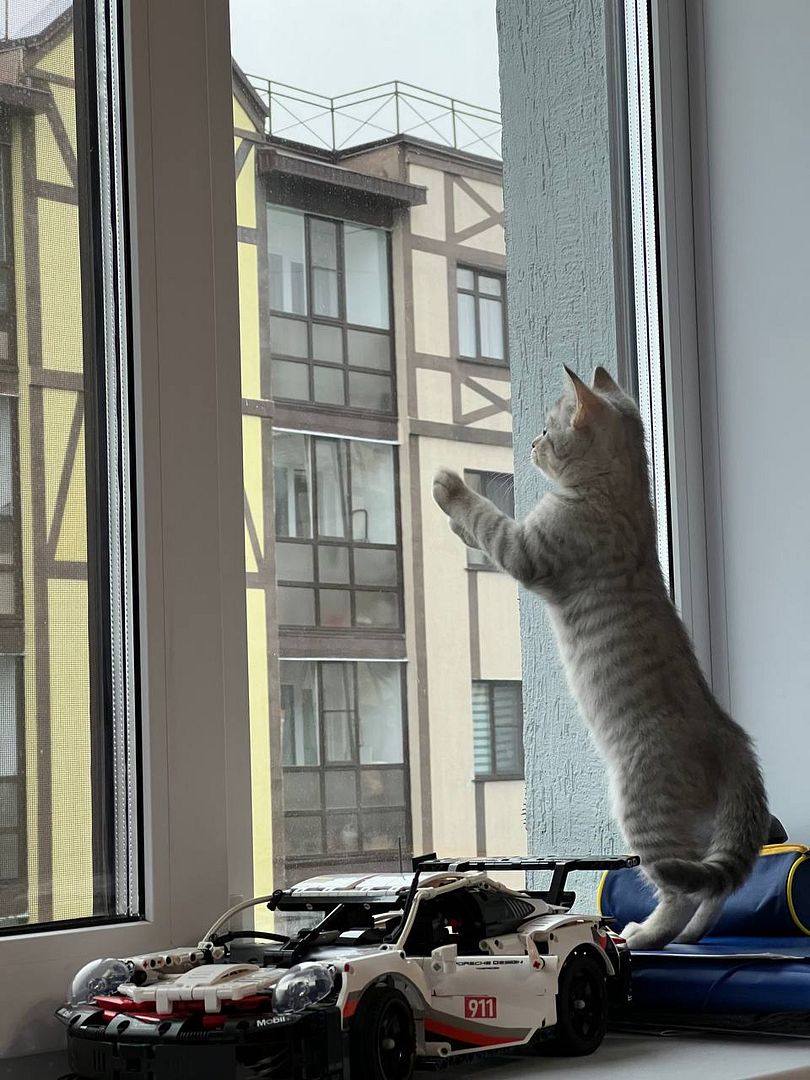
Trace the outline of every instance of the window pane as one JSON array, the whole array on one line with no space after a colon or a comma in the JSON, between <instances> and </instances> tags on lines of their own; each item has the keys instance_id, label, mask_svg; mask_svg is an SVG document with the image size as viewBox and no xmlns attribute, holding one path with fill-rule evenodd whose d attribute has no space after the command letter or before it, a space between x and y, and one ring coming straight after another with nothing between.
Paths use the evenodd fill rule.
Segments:
<instances>
[{"instance_id":1,"label":"window pane","mask_svg":"<svg viewBox=\"0 0 810 1080\"><path fill-rule=\"evenodd\" d=\"M361 408L381 412L391 412L393 408L392 382L390 377L380 376L357 372L349 372L349 404L354 408Z\"/></svg>"},{"instance_id":2,"label":"window pane","mask_svg":"<svg viewBox=\"0 0 810 1080\"><path fill-rule=\"evenodd\" d=\"M322 827L322 816L299 816L285 816L285 841L288 851L294 852L298 855L320 854L323 850Z\"/></svg>"},{"instance_id":3,"label":"window pane","mask_svg":"<svg viewBox=\"0 0 810 1080\"><path fill-rule=\"evenodd\" d=\"M459 293L457 298L458 302L458 323L459 355L466 357L477 357L476 338L475 299L472 295Z\"/></svg>"},{"instance_id":4,"label":"window pane","mask_svg":"<svg viewBox=\"0 0 810 1080\"><path fill-rule=\"evenodd\" d=\"M281 660L279 665L282 741L282 757L284 765L317 765L319 761L319 746L317 720L317 695L314 663Z\"/></svg>"},{"instance_id":5,"label":"window pane","mask_svg":"<svg viewBox=\"0 0 810 1080\"><path fill-rule=\"evenodd\" d=\"M502 304L500 300L480 299L479 304L479 313L481 336L481 353L483 357L499 360L503 360L505 356L504 349Z\"/></svg>"},{"instance_id":6,"label":"window pane","mask_svg":"<svg viewBox=\"0 0 810 1080\"><path fill-rule=\"evenodd\" d=\"M17 732L18 728L16 684L17 661L15 657L0 654L0 777L16 777L18 772L18 753Z\"/></svg>"},{"instance_id":7,"label":"window pane","mask_svg":"<svg viewBox=\"0 0 810 1080\"><path fill-rule=\"evenodd\" d=\"M476 776L484 776L491 775L493 771L490 714L489 688L486 683L474 682L472 688L473 753L474 763L474 771Z\"/></svg>"},{"instance_id":8,"label":"window pane","mask_svg":"<svg viewBox=\"0 0 810 1080\"><path fill-rule=\"evenodd\" d=\"M0 828L15 828L18 821L18 787L16 782L8 781L0 781Z\"/></svg>"},{"instance_id":9,"label":"window pane","mask_svg":"<svg viewBox=\"0 0 810 1080\"><path fill-rule=\"evenodd\" d=\"M320 772L316 771L285 771L283 778L283 802L286 810L321 810L321 795Z\"/></svg>"},{"instance_id":10,"label":"window pane","mask_svg":"<svg viewBox=\"0 0 810 1080\"><path fill-rule=\"evenodd\" d=\"M353 808L357 805L356 774L354 770L333 770L327 770L325 779L326 785L326 809L334 809Z\"/></svg>"},{"instance_id":11,"label":"window pane","mask_svg":"<svg viewBox=\"0 0 810 1080\"><path fill-rule=\"evenodd\" d=\"M396 552L376 549L355 549L354 560L355 580L357 584L370 585L397 585L397 561Z\"/></svg>"},{"instance_id":12,"label":"window pane","mask_svg":"<svg viewBox=\"0 0 810 1080\"><path fill-rule=\"evenodd\" d=\"M325 404L343 405L345 401L344 373L342 368L329 368L317 366L314 369L314 392L313 397L314 401Z\"/></svg>"},{"instance_id":13,"label":"window pane","mask_svg":"<svg viewBox=\"0 0 810 1080\"><path fill-rule=\"evenodd\" d=\"M520 775L523 771L522 728L520 706L521 688L519 683L496 685L493 690L495 733L495 770L497 774Z\"/></svg>"},{"instance_id":14,"label":"window pane","mask_svg":"<svg viewBox=\"0 0 810 1080\"><path fill-rule=\"evenodd\" d=\"M272 394L274 398L297 400L309 400L310 396L309 387L309 374L307 365L283 360L274 360L272 367Z\"/></svg>"},{"instance_id":15,"label":"window pane","mask_svg":"<svg viewBox=\"0 0 810 1080\"><path fill-rule=\"evenodd\" d=\"M331 440L319 438L315 440L318 503L318 535L326 537L348 537L348 481L347 464L348 458L345 440Z\"/></svg>"},{"instance_id":16,"label":"window pane","mask_svg":"<svg viewBox=\"0 0 810 1080\"><path fill-rule=\"evenodd\" d=\"M390 806L405 805L404 771L397 769L364 769L361 773L361 806Z\"/></svg>"},{"instance_id":17,"label":"window pane","mask_svg":"<svg viewBox=\"0 0 810 1080\"><path fill-rule=\"evenodd\" d=\"M338 547L330 545L321 545L318 550L319 568L319 581L325 583L344 584L349 582L349 549L344 547Z\"/></svg>"},{"instance_id":18,"label":"window pane","mask_svg":"<svg viewBox=\"0 0 810 1080\"><path fill-rule=\"evenodd\" d=\"M348 330L348 342L349 364L353 366L383 370L389 370L391 365L391 340L388 335L354 330Z\"/></svg>"},{"instance_id":19,"label":"window pane","mask_svg":"<svg viewBox=\"0 0 810 1080\"><path fill-rule=\"evenodd\" d=\"M289 586L279 586L278 591L278 616L279 624L283 626L313 626L315 622L315 597L314 590L305 588Z\"/></svg>"},{"instance_id":20,"label":"window pane","mask_svg":"<svg viewBox=\"0 0 810 1080\"><path fill-rule=\"evenodd\" d=\"M352 496L352 534L355 540L381 544L396 544L396 496L394 482L394 463L393 450L391 446L353 440L351 444Z\"/></svg>"},{"instance_id":21,"label":"window pane","mask_svg":"<svg viewBox=\"0 0 810 1080\"><path fill-rule=\"evenodd\" d=\"M511 474L501 473L486 473L478 475L483 478L483 486L480 490L482 494L492 502L496 507L509 516L514 517L514 479Z\"/></svg>"},{"instance_id":22,"label":"window pane","mask_svg":"<svg viewBox=\"0 0 810 1080\"><path fill-rule=\"evenodd\" d=\"M361 819L362 837L362 846L364 851L385 850L396 850L399 842L405 847L407 831L405 815L404 811L381 810L364 814Z\"/></svg>"},{"instance_id":23,"label":"window pane","mask_svg":"<svg viewBox=\"0 0 810 1080\"><path fill-rule=\"evenodd\" d=\"M502 278L480 274L478 280L478 291L483 294L500 297L502 294Z\"/></svg>"},{"instance_id":24,"label":"window pane","mask_svg":"<svg viewBox=\"0 0 810 1080\"><path fill-rule=\"evenodd\" d=\"M356 814L333 813L328 815L326 820L327 838L327 850L331 853L357 852L359 848L359 837L358 820Z\"/></svg>"},{"instance_id":25,"label":"window pane","mask_svg":"<svg viewBox=\"0 0 810 1080\"><path fill-rule=\"evenodd\" d=\"M267 206L267 223L269 254L269 277L270 305L272 309L297 314L306 314L306 296L304 215L296 211Z\"/></svg>"},{"instance_id":26,"label":"window pane","mask_svg":"<svg viewBox=\"0 0 810 1080\"><path fill-rule=\"evenodd\" d=\"M321 664L321 674L323 698L322 707L322 719L326 760L330 762L347 762L355 759L354 748L354 731L355 701L353 664L330 662Z\"/></svg>"},{"instance_id":27,"label":"window pane","mask_svg":"<svg viewBox=\"0 0 810 1080\"><path fill-rule=\"evenodd\" d=\"M314 581L313 564L313 552L310 545L278 543L276 547L276 576L279 581L291 581L310 582Z\"/></svg>"},{"instance_id":28,"label":"window pane","mask_svg":"<svg viewBox=\"0 0 810 1080\"><path fill-rule=\"evenodd\" d=\"M396 594L391 592L380 592L365 591L355 593L356 626L361 627L373 627L383 629L397 629L400 625L400 617L399 600Z\"/></svg>"},{"instance_id":29,"label":"window pane","mask_svg":"<svg viewBox=\"0 0 810 1080\"><path fill-rule=\"evenodd\" d=\"M312 267L337 270L337 226L335 222L317 218L310 218L310 244Z\"/></svg>"},{"instance_id":30,"label":"window pane","mask_svg":"<svg viewBox=\"0 0 810 1080\"><path fill-rule=\"evenodd\" d=\"M462 289L473 290L475 282L473 270L461 267L457 267L457 286Z\"/></svg>"},{"instance_id":31,"label":"window pane","mask_svg":"<svg viewBox=\"0 0 810 1080\"><path fill-rule=\"evenodd\" d=\"M351 603L349 591L333 589L321 589L319 593L320 615L320 626L325 627L349 627L351 623Z\"/></svg>"},{"instance_id":32,"label":"window pane","mask_svg":"<svg viewBox=\"0 0 810 1080\"><path fill-rule=\"evenodd\" d=\"M273 438L273 467L276 532L278 536L308 538L312 537L311 480L308 436L285 432L276 432Z\"/></svg>"},{"instance_id":33,"label":"window pane","mask_svg":"<svg viewBox=\"0 0 810 1080\"><path fill-rule=\"evenodd\" d=\"M347 321L355 324L383 328L389 328L388 262L387 257L387 235L381 230L346 223L344 227Z\"/></svg>"},{"instance_id":34,"label":"window pane","mask_svg":"<svg viewBox=\"0 0 810 1080\"><path fill-rule=\"evenodd\" d=\"M287 356L304 358L308 357L307 332L306 323L298 320L276 317L269 319L270 327L270 338L271 348L274 356Z\"/></svg>"},{"instance_id":35,"label":"window pane","mask_svg":"<svg viewBox=\"0 0 810 1080\"><path fill-rule=\"evenodd\" d=\"M403 762L402 717L402 686L400 665L392 663L359 663L357 667L358 681L358 703L360 742L360 760L362 764L393 764Z\"/></svg>"},{"instance_id":36,"label":"window pane","mask_svg":"<svg viewBox=\"0 0 810 1080\"><path fill-rule=\"evenodd\" d=\"M313 314L322 317L328 317L337 318L339 313L338 304L338 278L337 271L313 267L312 272L312 306Z\"/></svg>"},{"instance_id":37,"label":"window pane","mask_svg":"<svg viewBox=\"0 0 810 1080\"><path fill-rule=\"evenodd\" d=\"M343 331L338 327L312 323L312 355L314 359L332 363L343 363Z\"/></svg>"}]
</instances>

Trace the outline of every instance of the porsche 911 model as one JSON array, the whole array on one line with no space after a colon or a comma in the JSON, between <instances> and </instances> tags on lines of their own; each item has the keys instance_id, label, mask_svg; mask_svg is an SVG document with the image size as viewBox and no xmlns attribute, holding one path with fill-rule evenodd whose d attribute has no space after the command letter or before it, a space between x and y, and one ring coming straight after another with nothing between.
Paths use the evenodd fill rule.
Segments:
<instances>
[{"instance_id":1,"label":"porsche 911 model","mask_svg":"<svg viewBox=\"0 0 810 1080\"><path fill-rule=\"evenodd\" d=\"M629 951L599 916L572 912L573 894L565 891L567 875L574 870L599 870L637 865L638 858L498 858L442 860L431 854L415 859L412 875L335 875L314 878L238 906L218 920L196 947L122 959L94 961L77 974L69 1001L57 1014L67 1026L70 1066L81 1080L98 1080L115 1075L171 1080L257 1080L278 1077L293 1080L409 1080L417 1060L438 1060L552 1040L556 1051L576 1055L593 1053L604 1037L609 999L629 1000ZM243 908L264 903L274 912L319 915L317 924L292 936L222 928ZM510 889L489 875L513 871L553 871L550 887L543 891Z\"/></svg>"}]
</instances>

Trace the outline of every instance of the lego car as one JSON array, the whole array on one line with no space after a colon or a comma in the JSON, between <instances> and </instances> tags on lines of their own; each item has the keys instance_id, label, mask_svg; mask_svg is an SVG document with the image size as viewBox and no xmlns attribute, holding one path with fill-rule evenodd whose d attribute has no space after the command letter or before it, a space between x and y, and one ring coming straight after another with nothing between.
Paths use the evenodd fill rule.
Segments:
<instances>
[{"instance_id":1,"label":"lego car","mask_svg":"<svg viewBox=\"0 0 810 1080\"><path fill-rule=\"evenodd\" d=\"M117 1075L155 1080L247 1080L251 1078L409 1080L417 1061L439 1061L511 1047L531 1047L541 1042L554 1052L577 1055L595 1052L604 1037L609 1000L627 1001L630 986L628 949L600 916L571 911L575 896L564 888L570 871L614 869L638 864L636 857L594 859L526 858L443 860L431 855L417 858L411 875L335 875L317 878L237 906L218 920L196 947L116 960L94 961L77 974L69 1001L57 1014L67 1027L70 1066L78 1079L94 1080ZM288 918L318 916L317 924L289 935L223 928L244 908L262 903ZM490 874L514 871L552 871L550 887L544 891L508 888Z\"/></svg>"}]
</instances>

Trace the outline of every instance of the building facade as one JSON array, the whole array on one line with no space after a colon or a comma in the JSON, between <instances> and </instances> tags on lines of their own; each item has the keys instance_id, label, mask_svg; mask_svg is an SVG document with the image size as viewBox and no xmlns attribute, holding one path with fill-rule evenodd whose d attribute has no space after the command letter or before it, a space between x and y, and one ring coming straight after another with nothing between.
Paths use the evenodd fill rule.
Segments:
<instances>
[{"instance_id":1,"label":"building facade","mask_svg":"<svg viewBox=\"0 0 810 1080\"><path fill-rule=\"evenodd\" d=\"M501 170L497 161L401 134L336 152L268 136L264 104L237 70L235 78L235 138L240 256L247 574L257 890L314 873L351 868L398 870L416 850L520 854L524 848L522 719L516 587L451 535L431 496L431 476L440 465L454 468L510 513L512 457Z\"/></svg>"}]
</instances>

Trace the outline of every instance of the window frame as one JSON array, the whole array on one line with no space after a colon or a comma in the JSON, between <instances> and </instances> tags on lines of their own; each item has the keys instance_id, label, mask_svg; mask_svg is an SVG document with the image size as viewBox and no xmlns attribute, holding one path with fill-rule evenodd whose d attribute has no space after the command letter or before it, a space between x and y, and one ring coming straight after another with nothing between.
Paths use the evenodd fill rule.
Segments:
<instances>
[{"instance_id":1,"label":"window frame","mask_svg":"<svg viewBox=\"0 0 810 1080\"><path fill-rule=\"evenodd\" d=\"M525 781L525 743L523 735L524 713L522 687L521 680L495 679L474 679L473 686L486 686L488 694L490 757L490 771L486 773L476 773L474 765L474 781L481 783L500 781ZM519 704L514 726L520 734L520 753L522 768L515 772L498 772L495 749L497 729L495 717L495 689L503 686L515 686L519 688L518 700Z\"/></svg>"},{"instance_id":2,"label":"window frame","mask_svg":"<svg viewBox=\"0 0 810 1080\"><path fill-rule=\"evenodd\" d=\"M265 203L266 215L272 209L299 214L304 221L304 241L306 309L304 314L289 312L271 307L269 287L262 301L266 306L269 348L266 362L261 366L261 396L284 405L331 413L369 416L377 419L396 418L398 408L394 322L392 244L391 230L276 203L268 199ZM349 322L347 315L347 278L345 262L345 225L374 230L385 237L389 328L375 327ZM312 310L312 260L311 221L324 221L336 226L338 314L334 317L315 314ZM350 404L350 377L352 373L389 378L391 388L391 410L374 409ZM389 363L387 370L349 364L349 335L352 331L376 335L387 339ZM303 323L306 327L307 357L293 356L273 349L270 319L281 319ZM298 398L276 395L274 389L275 364L278 360L304 367L307 373L308 398ZM339 364L313 358L313 329L316 325L340 329L343 357ZM343 376L344 404L322 402L315 399L315 368L340 371ZM269 225L265 257L270 261Z\"/></svg>"},{"instance_id":3,"label":"window frame","mask_svg":"<svg viewBox=\"0 0 810 1080\"><path fill-rule=\"evenodd\" d=\"M94 956L131 954L190 941L234 897L252 892L252 844L245 624L241 430L239 372L234 363L239 337L228 2L124 0L121 26L124 49L124 93L132 248L132 334L137 524L142 763L145 918L137 922L22 934L0 939L0 968L13 975L0 985L0 1058L63 1048L65 1032L52 1016L74 971ZM224 782L200 788L199 777L219 775ZM177 129L178 109L188 122ZM210 583L201 597L200 580Z\"/></svg>"},{"instance_id":4,"label":"window frame","mask_svg":"<svg viewBox=\"0 0 810 1080\"><path fill-rule=\"evenodd\" d=\"M294 581L277 575L276 588L311 589L314 593L315 620L312 625L283 623L279 620L279 633L297 634L318 633L369 637L400 638L404 632L404 562L402 546L401 501L399 493L400 465L397 445L381 441L276 428L273 433L297 435L306 438L309 469L312 538L288 537L275 532L276 560L278 565L278 546L283 543L308 547L312 552L314 581L310 582ZM392 470L394 517L394 543L390 545L372 542L356 541L352 535L342 538L321 536L318 532L318 488L316 440L340 444L362 442L389 447L392 455ZM359 585L355 583L354 554L355 550L376 550L395 553L397 582L394 586L378 585ZM399 618L397 626L366 626L356 623L356 593L389 593L397 598ZM349 591L350 597L351 624L345 627L324 625L319 622L320 602L319 594L321 590L342 592ZM318 547L348 548L349 554L349 581L345 583L319 583L319 554ZM347 449L347 481L350 509L352 501L351 452L350 445ZM351 509L349 519L351 531Z\"/></svg>"},{"instance_id":5,"label":"window frame","mask_svg":"<svg viewBox=\"0 0 810 1080\"><path fill-rule=\"evenodd\" d=\"M473 297L475 317L476 356L463 355L458 344L458 360L462 362L492 366L509 370L509 350L506 271L461 262L457 262L455 267L454 286L455 303L453 307L453 316L456 321L456 342L460 342L460 324L458 298L459 294ZM480 303L482 299L499 299L490 294L480 292L478 283L481 276L499 279L501 286L501 292L499 300L501 307L502 336L504 356L500 359L482 355L481 347ZM458 283L458 271L468 271L474 274L473 289L462 288Z\"/></svg>"},{"instance_id":6,"label":"window frame","mask_svg":"<svg viewBox=\"0 0 810 1080\"><path fill-rule=\"evenodd\" d=\"M381 849L329 852L327 821L330 813L355 813L359 827L363 816L381 810L402 811L405 822L405 844L400 854L409 860L413 843L411 814L410 748L408 726L406 663L398 660L383 661L356 659L296 659L281 657L280 663L311 664L315 667L319 761L314 765L289 765L281 762L282 785L290 777L315 774L319 776L320 808L289 810L282 806L281 815L284 823L289 818L320 817L323 851L318 854L288 856L284 839L284 864L285 874L292 870L312 871L313 867L329 865L351 859L353 864L376 861L381 857L399 855L398 849ZM381 764L363 764L359 758L359 666L364 663L368 665L381 662L398 666L400 686L402 761ZM349 664L352 669L354 704L353 725L355 760L343 762L328 762L325 752L325 732L322 709L323 693L323 666L327 663ZM372 771L398 771L403 775L403 803L362 808L360 800L361 774ZM328 771L351 773L355 776L356 808L328 808L326 800L326 776Z\"/></svg>"}]
</instances>

